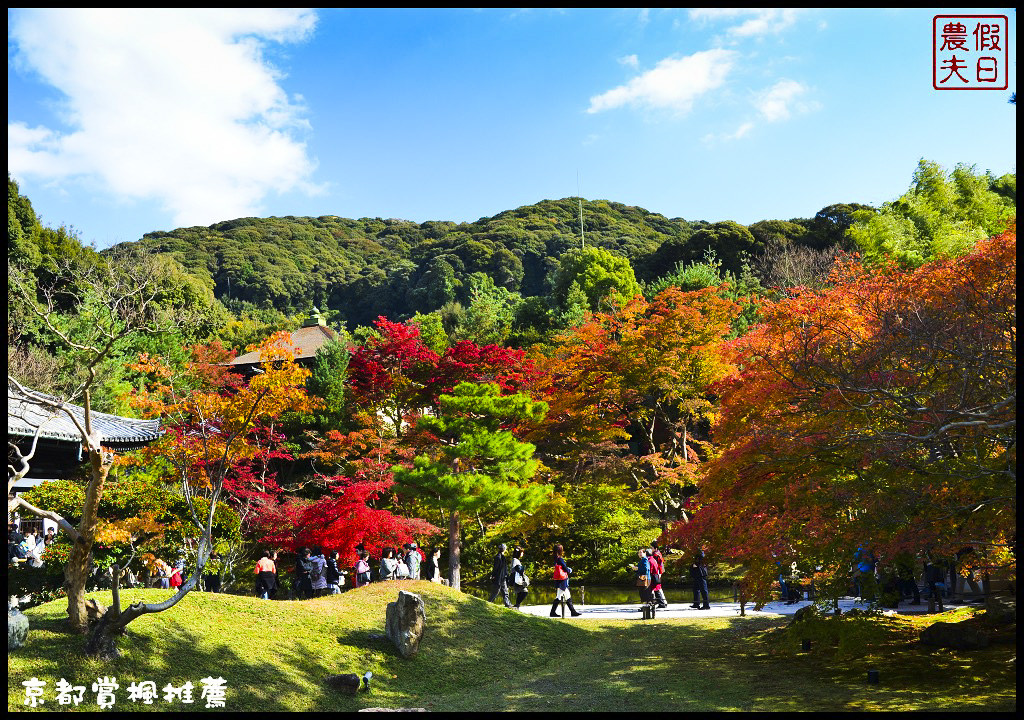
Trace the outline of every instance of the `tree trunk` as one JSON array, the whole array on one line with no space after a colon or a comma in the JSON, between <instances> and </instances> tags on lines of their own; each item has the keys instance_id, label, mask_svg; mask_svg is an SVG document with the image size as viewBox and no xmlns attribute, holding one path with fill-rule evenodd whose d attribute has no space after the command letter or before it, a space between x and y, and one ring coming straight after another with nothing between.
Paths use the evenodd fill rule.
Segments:
<instances>
[{"instance_id":1,"label":"tree trunk","mask_svg":"<svg viewBox=\"0 0 1024 720\"><path fill-rule=\"evenodd\" d=\"M460 534L461 526L458 510L452 510L449 521L449 559L450 579L451 587L457 590L461 589L460 559L461 547Z\"/></svg>"},{"instance_id":2,"label":"tree trunk","mask_svg":"<svg viewBox=\"0 0 1024 720\"><path fill-rule=\"evenodd\" d=\"M98 447L89 451L92 468L92 477L87 487L83 513L78 530L78 538L73 544L65 570L65 586L68 596L68 607L69 625L74 632L84 633L88 631L88 618L85 605L85 595L89 572L89 562L99 518L99 505L104 485L111 466L104 459L102 449Z\"/></svg>"}]
</instances>

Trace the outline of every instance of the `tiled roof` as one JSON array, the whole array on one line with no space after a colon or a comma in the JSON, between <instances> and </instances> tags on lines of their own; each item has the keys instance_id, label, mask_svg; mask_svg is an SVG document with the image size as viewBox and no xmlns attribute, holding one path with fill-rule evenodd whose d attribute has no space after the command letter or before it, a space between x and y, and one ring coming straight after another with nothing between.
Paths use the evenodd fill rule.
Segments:
<instances>
[{"instance_id":1,"label":"tiled roof","mask_svg":"<svg viewBox=\"0 0 1024 720\"><path fill-rule=\"evenodd\" d=\"M291 333L291 347L296 348L300 351L296 356L296 360L312 359L320 348L329 341L337 338L337 334L329 328L321 325L315 325L301 328ZM248 365L260 363L260 355L258 351L253 351L237 357L229 363L233 365Z\"/></svg>"},{"instance_id":2,"label":"tiled roof","mask_svg":"<svg viewBox=\"0 0 1024 720\"><path fill-rule=\"evenodd\" d=\"M8 436L33 437L38 427L42 426L40 438L64 441L81 442L82 438L78 429L65 412L48 408L45 403L28 396L9 380L8 389ZM100 432L102 445L132 445L150 442L160 437L162 433L159 427L159 420L141 420L92 411L92 428ZM85 412L81 406L65 403L65 407L84 425ZM59 398L32 391L36 396L59 404Z\"/></svg>"}]
</instances>

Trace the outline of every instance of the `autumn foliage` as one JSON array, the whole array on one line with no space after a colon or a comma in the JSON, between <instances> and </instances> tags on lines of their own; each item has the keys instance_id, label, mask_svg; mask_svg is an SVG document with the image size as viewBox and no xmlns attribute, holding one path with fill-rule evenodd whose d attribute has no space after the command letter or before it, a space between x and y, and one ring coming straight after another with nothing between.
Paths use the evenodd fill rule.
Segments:
<instances>
[{"instance_id":1,"label":"autumn foliage","mask_svg":"<svg viewBox=\"0 0 1024 720\"><path fill-rule=\"evenodd\" d=\"M980 566L1010 565L1009 551L1015 532L1015 335L1016 329L1015 224L1005 233L979 243L972 252L959 258L938 260L909 273L891 266L869 271L850 258L835 269L830 288L819 291L797 288L791 296L762 309L763 323L731 344L731 356L737 370L719 385L722 412L713 434L723 454L707 466L700 482L700 510L689 525L677 525L671 539L684 543L706 542L722 556L748 563L751 579L764 593L779 563L798 562L805 568L821 565L823 573L845 578L855 549L871 548L884 564L902 553L947 557L963 547L973 547Z\"/></svg>"}]
</instances>

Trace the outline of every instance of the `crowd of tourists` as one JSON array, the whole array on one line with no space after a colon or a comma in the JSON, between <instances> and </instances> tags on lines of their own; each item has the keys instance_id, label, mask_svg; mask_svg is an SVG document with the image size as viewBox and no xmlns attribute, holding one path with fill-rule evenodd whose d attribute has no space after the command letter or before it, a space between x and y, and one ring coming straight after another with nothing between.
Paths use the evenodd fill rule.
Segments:
<instances>
[{"instance_id":1,"label":"crowd of tourists","mask_svg":"<svg viewBox=\"0 0 1024 720\"><path fill-rule=\"evenodd\" d=\"M356 560L351 568L341 566L338 551L325 552L321 547L301 548L291 572L291 596L302 599L340 593L346 587L359 587L374 581L422 579L438 583L442 582L439 563L440 549L436 548L427 553L413 541L399 548L387 547L381 551L379 562L374 561L362 543L356 546ZM264 550L254 569L256 594L265 599L275 599L282 584L279 551Z\"/></svg>"},{"instance_id":2,"label":"crowd of tourists","mask_svg":"<svg viewBox=\"0 0 1024 720\"><path fill-rule=\"evenodd\" d=\"M275 599L284 584L287 597L301 599L340 593L347 587L357 588L371 582L421 579L445 585L440 566L441 548L435 547L425 552L415 541L398 548L386 547L373 559L362 543L355 547L356 560L351 567L342 567L337 550L326 552L319 547L301 549L291 570L284 569L291 581L282 583L280 551L264 550L254 569L256 594L263 599ZM934 560L925 555L900 557L883 565L869 548L858 547L851 562L852 594L866 600L879 600L893 608L905 600L914 606L924 599L936 603L941 612L943 600L966 595L968 587L975 596L982 595L970 566L974 550L965 547L953 558ZM530 579L525 573L523 547L516 547L510 552L503 542L495 555L488 579L491 586L490 602L500 597L504 606L519 609L529 593ZM649 547L639 548L633 569L641 603L660 608L669 607L664 591L665 557L655 541ZM44 532L21 532L17 524L9 523L8 550L9 568L43 567L45 549L58 539L53 527ZM120 581L123 586L147 585L167 589L180 588L186 575L183 556L171 563L155 558L139 579L127 568ZM551 559L551 577L556 589L550 613L555 618L562 603L573 617L580 615L574 605L570 588L571 567L566 563L563 545L555 545ZM779 598L788 604L814 597L813 575L804 576L793 562L786 566L777 561ZM708 569L704 553L698 550L691 558L688 571L693 594L692 609L709 610ZM214 551L206 564L198 589L219 593L225 560Z\"/></svg>"},{"instance_id":3,"label":"crowd of tourists","mask_svg":"<svg viewBox=\"0 0 1024 720\"><path fill-rule=\"evenodd\" d=\"M16 523L9 523L8 546L9 566L16 568L27 566L37 568L44 566L43 556L46 548L56 540L55 530L51 527L45 533L30 531L23 534Z\"/></svg>"}]
</instances>

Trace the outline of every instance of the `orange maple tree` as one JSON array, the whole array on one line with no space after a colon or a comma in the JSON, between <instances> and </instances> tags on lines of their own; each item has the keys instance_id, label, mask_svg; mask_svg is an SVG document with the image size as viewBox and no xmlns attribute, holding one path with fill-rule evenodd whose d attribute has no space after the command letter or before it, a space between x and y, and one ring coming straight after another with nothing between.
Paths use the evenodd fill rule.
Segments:
<instances>
[{"instance_id":1,"label":"orange maple tree","mask_svg":"<svg viewBox=\"0 0 1024 720\"><path fill-rule=\"evenodd\" d=\"M570 477L596 472L606 477L620 474L659 511L663 524L684 501L679 489L692 482L695 464L709 455L705 442L696 431L713 419L716 407L708 389L730 369L721 349L739 306L722 297L718 287L686 292L671 286L649 301L639 296L612 312L592 314L584 323L559 337L554 355L542 363L546 371L542 397L551 407L546 420L531 437L551 463L558 463Z\"/></svg>"},{"instance_id":2,"label":"orange maple tree","mask_svg":"<svg viewBox=\"0 0 1024 720\"><path fill-rule=\"evenodd\" d=\"M836 596L845 590L855 549L870 548L885 566L900 554L935 559L970 547L986 567L1011 565L1010 546L1015 535L1015 257L1015 223L1005 234L981 242L965 257L938 260L909 273L890 266L868 270L850 258L836 268L829 290L795 289L790 296L762 309L763 323L731 344L736 371L720 384L722 413L713 435L723 454L706 466L700 482L700 508L691 524L674 527L672 541L708 544L723 557L745 562L754 594L764 601L779 567L794 561L819 572Z\"/></svg>"}]
</instances>

